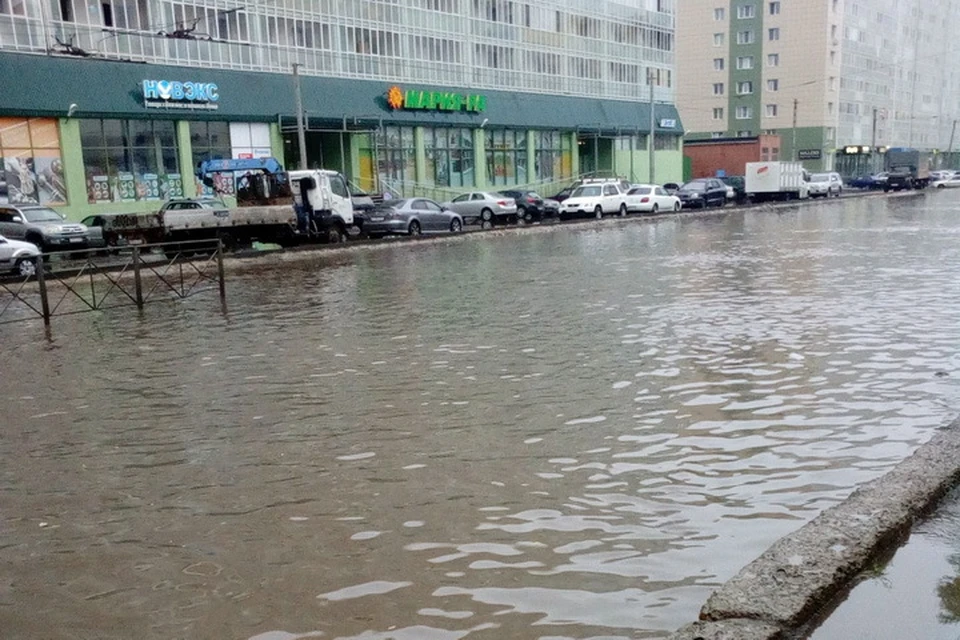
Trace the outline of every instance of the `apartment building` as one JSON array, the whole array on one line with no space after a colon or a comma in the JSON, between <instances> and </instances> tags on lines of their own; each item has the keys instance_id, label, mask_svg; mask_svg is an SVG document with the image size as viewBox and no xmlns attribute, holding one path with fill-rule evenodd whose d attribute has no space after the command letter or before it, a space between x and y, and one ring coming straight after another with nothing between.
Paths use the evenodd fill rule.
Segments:
<instances>
[{"instance_id":1,"label":"apartment building","mask_svg":"<svg viewBox=\"0 0 960 640\"><path fill-rule=\"evenodd\" d=\"M307 125L307 164L342 170L359 188L444 197L465 187L495 188L562 183L585 171L610 170L641 181L649 174L649 129L653 123L657 178L680 179L683 128L675 107L675 0L234 0L0 0L0 63L5 86L0 95L0 200L32 199L55 204L70 215L155 207L154 200L199 194L205 187L193 178L193 167L207 158L275 156L292 166L298 158L293 67L296 63Z\"/></svg>"},{"instance_id":2,"label":"apartment building","mask_svg":"<svg viewBox=\"0 0 960 640\"><path fill-rule=\"evenodd\" d=\"M686 0L679 4L677 39L678 104L690 138L746 137L774 133L781 137L780 158L803 160L810 169L835 168L850 175L882 166L882 153L889 147L913 147L937 151L945 165L956 161L948 154L960 141L954 140L955 122L960 116L960 74L950 62L960 54L960 43L950 35L960 32L960 0Z\"/></svg>"}]
</instances>

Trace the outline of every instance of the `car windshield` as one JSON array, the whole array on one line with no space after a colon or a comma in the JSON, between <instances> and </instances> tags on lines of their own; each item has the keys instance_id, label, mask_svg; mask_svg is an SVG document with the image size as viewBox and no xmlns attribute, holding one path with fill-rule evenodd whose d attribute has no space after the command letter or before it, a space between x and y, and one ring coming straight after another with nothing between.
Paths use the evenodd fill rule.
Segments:
<instances>
[{"instance_id":1,"label":"car windshield","mask_svg":"<svg viewBox=\"0 0 960 640\"><path fill-rule=\"evenodd\" d=\"M651 193L651 188L647 187L637 187L630 190L629 195L647 195Z\"/></svg>"},{"instance_id":2,"label":"car windshield","mask_svg":"<svg viewBox=\"0 0 960 640\"><path fill-rule=\"evenodd\" d=\"M211 199L204 199L198 201L202 208L211 208L224 207L225 205L221 202L217 200Z\"/></svg>"},{"instance_id":3,"label":"car windshield","mask_svg":"<svg viewBox=\"0 0 960 640\"><path fill-rule=\"evenodd\" d=\"M596 197L601 195L601 187L597 186L585 186L577 188L572 194L571 197L575 198L578 197Z\"/></svg>"},{"instance_id":4,"label":"car windshield","mask_svg":"<svg viewBox=\"0 0 960 640\"><path fill-rule=\"evenodd\" d=\"M813 174L811 178L811 182L829 182L829 174L820 174Z\"/></svg>"},{"instance_id":5,"label":"car windshield","mask_svg":"<svg viewBox=\"0 0 960 640\"><path fill-rule=\"evenodd\" d=\"M36 223L41 222L62 222L63 218L54 210L47 208L40 207L38 208L23 209L22 213L27 221Z\"/></svg>"},{"instance_id":6,"label":"car windshield","mask_svg":"<svg viewBox=\"0 0 960 640\"><path fill-rule=\"evenodd\" d=\"M505 198L509 198L509 196L505 196L501 194L495 194L487 192L482 194L486 200L501 200Z\"/></svg>"},{"instance_id":7,"label":"car windshield","mask_svg":"<svg viewBox=\"0 0 960 640\"><path fill-rule=\"evenodd\" d=\"M682 189L686 191L706 191L707 185L703 182L690 182L683 185Z\"/></svg>"}]
</instances>

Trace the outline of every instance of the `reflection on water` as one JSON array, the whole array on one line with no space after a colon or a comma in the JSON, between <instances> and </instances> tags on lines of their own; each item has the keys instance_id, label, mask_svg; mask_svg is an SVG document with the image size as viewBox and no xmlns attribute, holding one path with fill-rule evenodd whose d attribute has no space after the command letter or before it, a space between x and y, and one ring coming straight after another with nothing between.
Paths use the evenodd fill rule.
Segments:
<instances>
[{"instance_id":1,"label":"reflection on water","mask_svg":"<svg viewBox=\"0 0 960 640\"><path fill-rule=\"evenodd\" d=\"M916 526L907 543L898 550L890 562L867 573L864 581L855 587L840 606L811 636L811 640L843 640L854 637L867 638L916 638L926 640L956 640L960 635L960 490L955 490L932 517Z\"/></svg>"},{"instance_id":2,"label":"reflection on water","mask_svg":"<svg viewBox=\"0 0 960 640\"><path fill-rule=\"evenodd\" d=\"M485 238L250 268L229 281L230 315L223 317L208 300L60 320L48 343L37 326L2 326L4 429L0 445L2 512L0 622L5 638L252 638L274 640L308 637L421 640L528 638L655 638L692 619L708 594L767 546L905 457L955 410L960 208L940 193L925 199L878 199L708 219L675 218L656 223Z\"/></svg>"}]
</instances>

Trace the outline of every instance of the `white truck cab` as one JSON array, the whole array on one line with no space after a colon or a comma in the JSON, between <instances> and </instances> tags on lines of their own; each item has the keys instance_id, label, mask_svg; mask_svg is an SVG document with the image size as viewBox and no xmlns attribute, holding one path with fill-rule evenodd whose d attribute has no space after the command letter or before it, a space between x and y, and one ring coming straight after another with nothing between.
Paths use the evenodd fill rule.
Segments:
<instances>
[{"instance_id":1,"label":"white truck cab","mask_svg":"<svg viewBox=\"0 0 960 640\"><path fill-rule=\"evenodd\" d=\"M299 233L309 236L322 236L330 243L344 242L347 238L348 229L355 225L353 204L347 182L343 175L335 171L317 169L291 171L287 174L297 216L297 229Z\"/></svg>"}]
</instances>

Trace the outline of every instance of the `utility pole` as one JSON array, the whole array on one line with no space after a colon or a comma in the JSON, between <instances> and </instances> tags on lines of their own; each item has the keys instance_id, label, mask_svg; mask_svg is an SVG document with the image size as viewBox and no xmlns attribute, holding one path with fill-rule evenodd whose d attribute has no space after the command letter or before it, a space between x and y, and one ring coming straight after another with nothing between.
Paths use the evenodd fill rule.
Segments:
<instances>
[{"instance_id":1,"label":"utility pole","mask_svg":"<svg viewBox=\"0 0 960 640\"><path fill-rule=\"evenodd\" d=\"M654 105L654 95L653 72L653 68L648 68L649 102L650 117L649 126L648 144L649 162L649 182L651 185L655 184L654 151L655 149L655 135L656 121Z\"/></svg>"},{"instance_id":2,"label":"utility pole","mask_svg":"<svg viewBox=\"0 0 960 640\"><path fill-rule=\"evenodd\" d=\"M951 133L949 141L948 151L947 154L949 163L954 166L957 166L957 164L952 157L954 140L956 131L957 124L958 120L954 118L952 125Z\"/></svg>"},{"instance_id":3,"label":"utility pole","mask_svg":"<svg viewBox=\"0 0 960 640\"><path fill-rule=\"evenodd\" d=\"M794 162L798 159L797 140L797 124L798 104L799 100L795 98L793 101L792 135L792 154Z\"/></svg>"},{"instance_id":4,"label":"utility pole","mask_svg":"<svg viewBox=\"0 0 960 640\"><path fill-rule=\"evenodd\" d=\"M875 150L877 145L877 122L878 108L873 106L872 113L873 118L872 123L872 135L871 150Z\"/></svg>"},{"instance_id":5,"label":"utility pole","mask_svg":"<svg viewBox=\"0 0 960 640\"><path fill-rule=\"evenodd\" d=\"M297 127L299 154L299 164L301 170L307 170L307 158L304 119L299 69L300 63L292 63L293 73Z\"/></svg>"}]
</instances>

